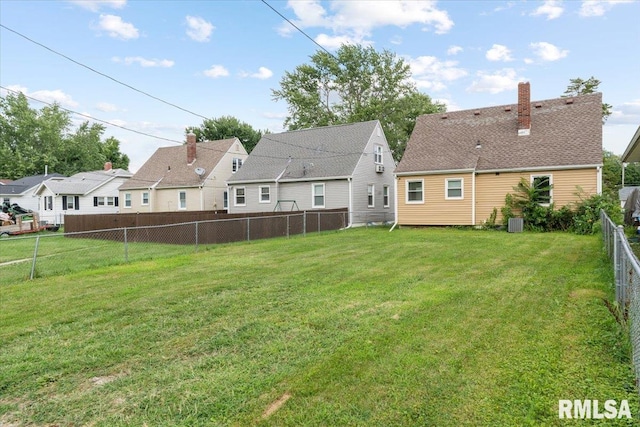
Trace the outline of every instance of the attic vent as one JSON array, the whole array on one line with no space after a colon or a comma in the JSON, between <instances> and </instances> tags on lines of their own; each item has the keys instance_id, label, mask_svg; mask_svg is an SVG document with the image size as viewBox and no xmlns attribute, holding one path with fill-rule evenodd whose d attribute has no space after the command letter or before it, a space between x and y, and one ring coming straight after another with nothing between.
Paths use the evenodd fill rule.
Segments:
<instances>
[{"instance_id":1,"label":"attic vent","mask_svg":"<svg viewBox=\"0 0 640 427\"><path fill-rule=\"evenodd\" d=\"M479 110L475 110L477 111L474 111L474 115L480 115L480 111Z\"/></svg>"},{"instance_id":2,"label":"attic vent","mask_svg":"<svg viewBox=\"0 0 640 427\"><path fill-rule=\"evenodd\" d=\"M542 107L542 104L540 103L536 103L535 106L536 109L538 109Z\"/></svg>"},{"instance_id":3,"label":"attic vent","mask_svg":"<svg viewBox=\"0 0 640 427\"><path fill-rule=\"evenodd\" d=\"M447 119L448 117L448 115L444 114L446 115L442 115L441 118L442 119Z\"/></svg>"},{"instance_id":4,"label":"attic vent","mask_svg":"<svg viewBox=\"0 0 640 427\"><path fill-rule=\"evenodd\" d=\"M506 112L510 112L512 109L512 107L510 106L508 106L504 108L505 113Z\"/></svg>"},{"instance_id":5,"label":"attic vent","mask_svg":"<svg viewBox=\"0 0 640 427\"><path fill-rule=\"evenodd\" d=\"M567 98L565 102L567 104L572 104L574 103L574 99L572 98Z\"/></svg>"}]
</instances>

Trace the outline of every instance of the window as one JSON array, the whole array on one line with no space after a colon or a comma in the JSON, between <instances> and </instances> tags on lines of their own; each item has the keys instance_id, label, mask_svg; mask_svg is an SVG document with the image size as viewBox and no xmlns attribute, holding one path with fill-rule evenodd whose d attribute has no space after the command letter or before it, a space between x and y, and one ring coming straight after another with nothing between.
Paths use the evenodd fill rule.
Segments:
<instances>
[{"instance_id":1,"label":"window","mask_svg":"<svg viewBox=\"0 0 640 427\"><path fill-rule=\"evenodd\" d=\"M238 171L242 165L243 164L243 160L240 158L233 158L232 165L232 173L234 173Z\"/></svg>"},{"instance_id":2,"label":"window","mask_svg":"<svg viewBox=\"0 0 640 427\"><path fill-rule=\"evenodd\" d=\"M390 206L389 200L390 202L389 193L389 186L385 185L384 187L383 185L383 206L387 208Z\"/></svg>"},{"instance_id":3,"label":"window","mask_svg":"<svg viewBox=\"0 0 640 427\"><path fill-rule=\"evenodd\" d=\"M259 201L261 203L269 203L270 201L270 187L268 186L260 186L259 189L260 198Z\"/></svg>"},{"instance_id":4,"label":"window","mask_svg":"<svg viewBox=\"0 0 640 427\"><path fill-rule=\"evenodd\" d=\"M125 208L131 208L132 206L132 204L131 193L125 193Z\"/></svg>"},{"instance_id":5,"label":"window","mask_svg":"<svg viewBox=\"0 0 640 427\"><path fill-rule=\"evenodd\" d=\"M141 196L141 203L143 206L148 205L149 205L149 192L143 192Z\"/></svg>"},{"instance_id":6,"label":"window","mask_svg":"<svg viewBox=\"0 0 640 427\"><path fill-rule=\"evenodd\" d=\"M542 205L547 205L552 203L552 181L550 175L537 175L539 176L531 175L531 183L533 187L536 191L536 202Z\"/></svg>"},{"instance_id":7,"label":"window","mask_svg":"<svg viewBox=\"0 0 640 427\"><path fill-rule=\"evenodd\" d=\"M325 208L325 184L312 184L312 208Z\"/></svg>"},{"instance_id":8,"label":"window","mask_svg":"<svg viewBox=\"0 0 640 427\"><path fill-rule=\"evenodd\" d=\"M223 209L228 209L229 203L229 196L228 191L224 191L223 196Z\"/></svg>"},{"instance_id":9,"label":"window","mask_svg":"<svg viewBox=\"0 0 640 427\"><path fill-rule=\"evenodd\" d=\"M44 210L53 210L53 200L52 196L45 196L44 199Z\"/></svg>"},{"instance_id":10,"label":"window","mask_svg":"<svg viewBox=\"0 0 640 427\"><path fill-rule=\"evenodd\" d=\"M407 181L406 200L407 203L423 203L424 198L423 195L423 180L415 180L411 181Z\"/></svg>"},{"instance_id":11,"label":"window","mask_svg":"<svg viewBox=\"0 0 640 427\"><path fill-rule=\"evenodd\" d=\"M183 210L187 208L186 191L179 191L179 202L178 207Z\"/></svg>"},{"instance_id":12,"label":"window","mask_svg":"<svg viewBox=\"0 0 640 427\"><path fill-rule=\"evenodd\" d=\"M79 204L79 196L62 196L62 209L65 210L78 210L80 209Z\"/></svg>"},{"instance_id":13,"label":"window","mask_svg":"<svg viewBox=\"0 0 640 427\"><path fill-rule=\"evenodd\" d=\"M118 206L118 199L119 198L110 196L106 197L102 197L98 196L99 197L94 197L94 207L103 206Z\"/></svg>"},{"instance_id":14,"label":"window","mask_svg":"<svg viewBox=\"0 0 640 427\"><path fill-rule=\"evenodd\" d=\"M367 187L367 199L368 207L372 208L375 206L374 199L374 186L373 184L369 184Z\"/></svg>"},{"instance_id":15,"label":"window","mask_svg":"<svg viewBox=\"0 0 640 427\"><path fill-rule=\"evenodd\" d=\"M383 147L379 145L375 145L374 150L374 162L377 164L383 164L383 154L382 156L383 151Z\"/></svg>"},{"instance_id":16,"label":"window","mask_svg":"<svg viewBox=\"0 0 640 427\"><path fill-rule=\"evenodd\" d=\"M445 182L446 189L445 192L445 199L463 199L463 178L457 178L455 179L446 179Z\"/></svg>"},{"instance_id":17,"label":"window","mask_svg":"<svg viewBox=\"0 0 640 427\"><path fill-rule=\"evenodd\" d=\"M245 187L237 187L239 188L235 188L235 205L238 206L245 206L246 204L246 194Z\"/></svg>"}]
</instances>

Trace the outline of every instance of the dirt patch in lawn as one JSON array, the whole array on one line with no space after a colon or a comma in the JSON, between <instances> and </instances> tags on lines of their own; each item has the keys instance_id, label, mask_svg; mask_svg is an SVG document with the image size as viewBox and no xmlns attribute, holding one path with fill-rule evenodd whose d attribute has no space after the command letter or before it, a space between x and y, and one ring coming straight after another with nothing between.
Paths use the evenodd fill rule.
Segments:
<instances>
[{"instance_id":1,"label":"dirt patch in lawn","mask_svg":"<svg viewBox=\"0 0 640 427\"><path fill-rule=\"evenodd\" d=\"M284 405L291 397L290 393L285 393L278 399L269 405L262 415L262 418L265 419L269 417L270 416Z\"/></svg>"}]
</instances>

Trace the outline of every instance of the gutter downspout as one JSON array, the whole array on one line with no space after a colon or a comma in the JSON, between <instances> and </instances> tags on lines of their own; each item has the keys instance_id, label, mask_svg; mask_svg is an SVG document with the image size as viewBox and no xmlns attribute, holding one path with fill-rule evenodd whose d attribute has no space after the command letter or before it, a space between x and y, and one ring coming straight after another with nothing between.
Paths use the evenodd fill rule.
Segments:
<instances>
[{"instance_id":1,"label":"gutter downspout","mask_svg":"<svg viewBox=\"0 0 640 427\"><path fill-rule=\"evenodd\" d=\"M282 177L286 171L288 167L291 162L292 158L291 159L290 155L286 165L282 171L275 179L275 183L276 201L276 205L277 205L279 198L279 181Z\"/></svg>"},{"instance_id":2,"label":"gutter downspout","mask_svg":"<svg viewBox=\"0 0 640 427\"><path fill-rule=\"evenodd\" d=\"M478 162L479 164L480 155L477 156L476 162L473 168L472 175L472 226L476 226L476 173Z\"/></svg>"},{"instance_id":3,"label":"gutter downspout","mask_svg":"<svg viewBox=\"0 0 640 427\"><path fill-rule=\"evenodd\" d=\"M393 231L396 226L397 226L398 222L398 177L396 174L394 181L394 223L390 229L389 232Z\"/></svg>"},{"instance_id":4,"label":"gutter downspout","mask_svg":"<svg viewBox=\"0 0 640 427\"><path fill-rule=\"evenodd\" d=\"M349 215L349 222L346 228L344 229L348 229L352 227L353 223L353 198L352 181L352 177L348 177L350 178L347 178L348 183L349 197L348 205Z\"/></svg>"},{"instance_id":5,"label":"gutter downspout","mask_svg":"<svg viewBox=\"0 0 640 427\"><path fill-rule=\"evenodd\" d=\"M602 166L598 166L597 169L597 194L600 195L602 194L602 182L603 168ZM624 167L623 165L623 169L624 171Z\"/></svg>"}]
</instances>

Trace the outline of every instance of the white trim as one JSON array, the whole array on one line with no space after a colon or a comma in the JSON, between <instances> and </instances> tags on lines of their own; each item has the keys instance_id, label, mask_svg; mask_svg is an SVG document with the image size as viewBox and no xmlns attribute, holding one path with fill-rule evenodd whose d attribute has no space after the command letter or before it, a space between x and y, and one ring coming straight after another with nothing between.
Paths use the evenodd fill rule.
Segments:
<instances>
[{"instance_id":1,"label":"white trim","mask_svg":"<svg viewBox=\"0 0 640 427\"><path fill-rule=\"evenodd\" d=\"M233 187L233 198L234 206L246 206L247 196L246 187ZM237 190L243 190L243 194L242 196L244 199L244 203L237 203L238 196L237 192L239 191Z\"/></svg>"},{"instance_id":2,"label":"white trim","mask_svg":"<svg viewBox=\"0 0 640 427\"><path fill-rule=\"evenodd\" d=\"M259 192L258 190L259 203L263 203L266 204L271 203L271 196L270 186L268 185L262 185L258 187ZM263 188L267 188L268 190L268 194L267 192L268 198L268 200L263 200L262 197L262 190Z\"/></svg>"},{"instance_id":3,"label":"white trim","mask_svg":"<svg viewBox=\"0 0 640 427\"><path fill-rule=\"evenodd\" d=\"M150 191L145 191L141 192L141 206L148 206L150 203ZM144 199L144 195L147 194L147 201L145 204Z\"/></svg>"},{"instance_id":4,"label":"white trim","mask_svg":"<svg viewBox=\"0 0 640 427\"><path fill-rule=\"evenodd\" d=\"M404 176L402 177L410 176L431 175L452 174L467 173L474 172L478 174L495 173L497 172L504 173L512 172L519 173L543 171L575 170L576 169L589 169L601 167L604 165L602 164L588 164L586 165L576 165L554 166L527 167L517 168L495 169L480 170L470 169L439 170L423 171L401 172L396 172L396 176Z\"/></svg>"},{"instance_id":5,"label":"white trim","mask_svg":"<svg viewBox=\"0 0 640 427\"><path fill-rule=\"evenodd\" d=\"M311 184L312 190L312 208L325 208L326 204L326 187L325 183L315 184L317 183L313 183ZM322 192L323 204L321 205L316 205L315 203L316 193L315 195L315 190L318 185L322 185Z\"/></svg>"},{"instance_id":6,"label":"white trim","mask_svg":"<svg viewBox=\"0 0 640 427\"><path fill-rule=\"evenodd\" d=\"M553 175L551 174L531 174L530 177L530 184L533 185L535 178L546 177L550 178L549 179L549 186L551 187L549 191L549 203L540 203L540 206L549 206L554 203L553 202Z\"/></svg>"},{"instance_id":7,"label":"white trim","mask_svg":"<svg viewBox=\"0 0 640 427\"><path fill-rule=\"evenodd\" d=\"M472 174L472 201L471 199L472 207L471 211L472 217L472 225L476 226L476 174L474 171Z\"/></svg>"},{"instance_id":8,"label":"white trim","mask_svg":"<svg viewBox=\"0 0 640 427\"><path fill-rule=\"evenodd\" d=\"M373 151L374 159L374 164L383 165L384 163L384 147L380 144L374 143L374 153ZM376 161L376 156L377 158L379 154L380 161ZM377 151L379 148L379 153Z\"/></svg>"},{"instance_id":9,"label":"white trim","mask_svg":"<svg viewBox=\"0 0 640 427\"><path fill-rule=\"evenodd\" d=\"M126 209L131 209L132 207L132 193L130 192L123 192L124 196L124 203L123 208ZM127 196L129 196L129 206L127 206Z\"/></svg>"},{"instance_id":10,"label":"white trim","mask_svg":"<svg viewBox=\"0 0 640 427\"><path fill-rule=\"evenodd\" d=\"M350 227L353 223L353 192L352 185L353 187L353 182L352 178L348 178L348 188L349 192L348 194L349 200L348 204L349 210L349 222L348 226Z\"/></svg>"},{"instance_id":11,"label":"white trim","mask_svg":"<svg viewBox=\"0 0 640 427\"><path fill-rule=\"evenodd\" d=\"M367 207L370 208L375 208L375 185L373 184L367 184ZM369 202L369 196L371 196L371 205ZM368 192L371 187L371 193Z\"/></svg>"},{"instance_id":12,"label":"white trim","mask_svg":"<svg viewBox=\"0 0 640 427\"><path fill-rule=\"evenodd\" d=\"M383 193L382 191L383 199L383 208L389 208L390 206L390 186L386 184L384 184L383 187ZM385 205L385 189L387 194L386 195L387 202Z\"/></svg>"},{"instance_id":13,"label":"white trim","mask_svg":"<svg viewBox=\"0 0 640 427\"><path fill-rule=\"evenodd\" d=\"M319 177L299 179L294 178L292 179L280 179L280 177L273 179L261 179L239 180L229 180L225 182L231 186L235 185L244 184L251 184L270 183L274 182L283 183L301 183L317 181L323 181L346 180L354 178L350 175L349 175L347 176L341 176ZM286 171L286 167L280 175L280 176Z\"/></svg>"},{"instance_id":14,"label":"white trim","mask_svg":"<svg viewBox=\"0 0 640 427\"><path fill-rule=\"evenodd\" d=\"M457 169L453 170L446 170L426 171L404 172L396 173L396 176L401 177L428 175L452 174L469 173L473 172L474 169Z\"/></svg>"},{"instance_id":15,"label":"white trim","mask_svg":"<svg viewBox=\"0 0 640 427\"><path fill-rule=\"evenodd\" d=\"M597 170L597 194L600 195L602 194L602 190L603 172L603 167L598 167Z\"/></svg>"},{"instance_id":16,"label":"white trim","mask_svg":"<svg viewBox=\"0 0 640 427\"><path fill-rule=\"evenodd\" d=\"M407 179L405 183L405 203L408 204L424 204L425 202L425 196L424 179L412 179L414 180ZM421 200L417 200L411 201L409 199L409 183L413 183L411 182L420 182L421 184Z\"/></svg>"},{"instance_id":17,"label":"white trim","mask_svg":"<svg viewBox=\"0 0 640 427\"><path fill-rule=\"evenodd\" d=\"M187 208L187 192L183 190L179 191L178 192L178 209L181 210L186 210ZM182 194L184 194L184 206L185 207L181 206L181 200L182 202L181 195Z\"/></svg>"},{"instance_id":18,"label":"white trim","mask_svg":"<svg viewBox=\"0 0 640 427\"><path fill-rule=\"evenodd\" d=\"M464 178L460 177L461 178L445 178L445 200L463 200L464 198ZM448 195L449 191L449 182L451 182L452 181L460 181L460 187L461 195L458 197L452 197ZM457 191L457 188L453 189Z\"/></svg>"}]
</instances>

